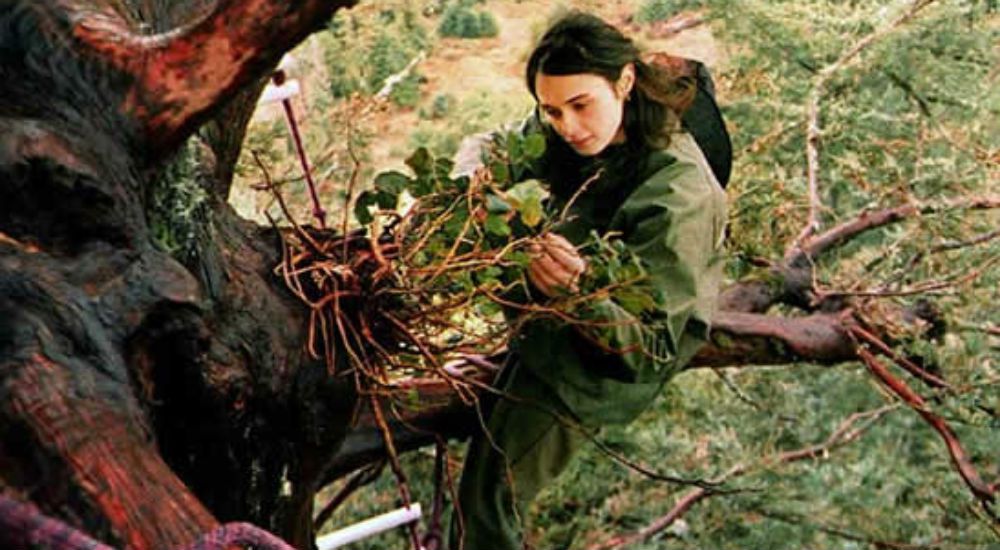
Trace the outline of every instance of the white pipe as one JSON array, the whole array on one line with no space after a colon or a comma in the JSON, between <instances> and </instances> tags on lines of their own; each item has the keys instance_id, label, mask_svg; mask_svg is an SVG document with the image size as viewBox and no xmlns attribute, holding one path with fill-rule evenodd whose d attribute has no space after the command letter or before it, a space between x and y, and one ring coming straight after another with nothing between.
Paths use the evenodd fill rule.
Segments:
<instances>
[{"instance_id":1,"label":"white pipe","mask_svg":"<svg viewBox=\"0 0 1000 550\"><path fill-rule=\"evenodd\" d=\"M258 105L281 101L288 99L300 93L300 85L298 81L294 79L286 80L281 86L276 86L272 84L268 84L258 100Z\"/></svg>"},{"instance_id":2,"label":"white pipe","mask_svg":"<svg viewBox=\"0 0 1000 550\"><path fill-rule=\"evenodd\" d=\"M419 503L413 503L409 508L402 508L371 518L318 538L316 542L318 550L332 550L343 546L420 519L421 515L421 507Z\"/></svg>"}]
</instances>

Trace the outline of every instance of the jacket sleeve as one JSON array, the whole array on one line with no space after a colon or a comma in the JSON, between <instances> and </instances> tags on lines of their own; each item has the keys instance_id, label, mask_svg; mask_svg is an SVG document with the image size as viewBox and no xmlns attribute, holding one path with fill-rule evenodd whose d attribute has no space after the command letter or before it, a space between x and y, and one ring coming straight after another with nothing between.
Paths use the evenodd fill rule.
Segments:
<instances>
[{"instance_id":1,"label":"jacket sleeve","mask_svg":"<svg viewBox=\"0 0 1000 550\"><path fill-rule=\"evenodd\" d=\"M630 313L612 298L596 300L586 305L580 316L590 323L580 326L587 339L600 341L602 363L613 372L620 373L633 380L643 380L665 367L680 368L678 361L688 361L692 337L698 346L707 339L722 276L722 241L725 219L725 197L699 154L681 155L672 163L656 172L627 199L612 220L612 229L622 231L622 239L628 249L639 258L648 275L650 285L659 294L656 309L640 319Z\"/></svg>"}]
</instances>

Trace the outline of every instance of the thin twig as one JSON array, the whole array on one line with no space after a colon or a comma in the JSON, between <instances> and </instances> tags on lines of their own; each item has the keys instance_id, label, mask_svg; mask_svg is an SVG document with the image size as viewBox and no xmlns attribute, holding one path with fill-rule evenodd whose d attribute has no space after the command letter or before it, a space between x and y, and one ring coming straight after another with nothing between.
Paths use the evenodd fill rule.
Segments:
<instances>
[{"instance_id":1,"label":"thin twig","mask_svg":"<svg viewBox=\"0 0 1000 550\"><path fill-rule=\"evenodd\" d=\"M911 361L895 352L890 346L870 332L860 327L853 327L854 334L870 345L874 346L878 351L891 359L897 364L932 387L937 388L943 388L954 392L954 388L942 379L928 372Z\"/></svg>"},{"instance_id":2,"label":"thin twig","mask_svg":"<svg viewBox=\"0 0 1000 550\"><path fill-rule=\"evenodd\" d=\"M981 265L977 270L957 272L937 280L927 281L914 287L896 291L883 290L867 291L831 291L816 289L818 299L824 299L846 297L865 297L874 298L903 297L924 294L964 285L980 277L989 268L1000 260L1000 256L994 256Z\"/></svg>"},{"instance_id":3,"label":"thin twig","mask_svg":"<svg viewBox=\"0 0 1000 550\"><path fill-rule=\"evenodd\" d=\"M315 518L313 522L313 530L318 533L326 523L332 516L334 512L348 497L359 489L375 481L380 475L386 464L384 459L364 467L347 481L347 482L329 502L324 507Z\"/></svg>"},{"instance_id":4,"label":"thin twig","mask_svg":"<svg viewBox=\"0 0 1000 550\"><path fill-rule=\"evenodd\" d=\"M933 0L914 0L906 11L886 26L866 36L857 42L834 62L820 70L812 88L807 113L806 134L807 180L809 203L807 223L788 249L789 253L802 247L811 236L821 227L820 210L823 208L819 190L820 186L819 177L820 168L819 145L821 140L820 103L825 91L826 84L834 74L848 65L864 50L896 28L909 21L922 9L935 1Z\"/></svg>"},{"instance_id":5,"label":"thin twig","mask_svg":"<svg viewBox=\"0 0 1000 550\"><path fill-rule=\"evenodd\" d=\"M568 215L570 209L576 201L589 187L593 182L599 179L603 172L603 168L599 170L580 185L564 206L558 217L554 223L556 225L563 223Z\"/></svg>"},{"instance_id":6,"label":"thin twig","mask_svg":"<svg viewBox=\"0 0 1000 550\"><path fill-rule=\"evenodd\" d=\"M351 209L350 207L357 180L360 173L361 163L354 148L353 137L353 123L349 120L347 124L347 146L348 152L353 164L352 170L346 191L342 216L341 231L341 235L343 239L342 258L346 259L348 256L348 248L349 240L347 237L348 229L348 225Z\"/></svg>"},{"instance_id":7,"label":"thin twig","mask_svg":"<svg viewBox=\"0 0 1000 550\"><path fill-rule=\"evenodd\" d=\"M963 248L979 245L1000 237L1000 228L992 231L986 232L975 236L967 240L961 241L951 241L943 242L933 247L930 251L934 253L938 252L951 251Z\"/></svg>"},{"instance_id":8,"label":"thin twig","mask_svg":"<svg viewBox=\"0 0 1000 550\"><path fill-rule=\"evenodd\" d=\"M785 265L798 265L807 257L816 258L828 249L839 245L867 231L878 228L919 215L926 215L958 210L990 210L1000 208L1000 196L992 195L971 199L963 199L921 204L909 204L888 208L864 211L852 219L842 223L812 238L801 246L788 248L784 261Z\"/></svg>"},{"instance_id":9,"label":"thin twig","mask_svg":"<svg viewBox=\"0 0 1000 550\"><path fill-rule=\"evenodd\" d=\"M831 450L853 442L862 435L882 417L889 412L899 407L899 405L887 405L874 410L853 414L846 418L827 438L823 443L792 451L783 452L760 460L754 465L741 463L729 469L718 481L725 481L748 473L753 466L757 467L774 464L785 464L806 459L826 458ZM706 498L722 494L710 488L699 487L680 497L669 512L635 533L617 536L608 541L593 546L588 550L609 550L623 548L644 541L668 528L684 515L697 503ZM865 421L861 426L854 427L860 421Z\"/></svg>"}]
</instances>

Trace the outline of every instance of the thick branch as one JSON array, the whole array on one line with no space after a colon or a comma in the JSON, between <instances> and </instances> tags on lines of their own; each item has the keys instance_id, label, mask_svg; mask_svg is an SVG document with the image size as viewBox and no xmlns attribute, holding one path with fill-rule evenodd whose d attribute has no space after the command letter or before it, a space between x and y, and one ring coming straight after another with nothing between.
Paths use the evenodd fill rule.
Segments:
<instances>
[{"instance_id":1,"label":"thick branch","mask_svg":"<svg viewBox=\"0 0 1000 550\"><path fill-rule=\"evenodd\" d=\"M75 0L61 0L58 5L71 15L73 36L94 55L135 79L120 108L138 123L147 161L171 149L189 135L230 97L259 78L276 65L282 55L323 25L338 9L354 5L357 0L220 0L210 13L187 26L158 35L144 36L133 31L119 14L96 11Z\"/></svg>"},{"instance_id":2,"label":"thick branch","mask_svg":"<svg viewBox=\"0 0 1000 550\"><path fill-rule=\"evenodd\" d=\"M856 359L855 346L848 334L853 319L847 314L818 314L801 318L784 318L764 315L722 312L714 322L712 342L693 359L688 368L788 364L799 361L833 364ZM396 438L395 443L400 452L415 449L433 442L438 437L464 437L479 426L471 404L457 397L451 385L441 380L424 380L401 385L394 391L398 402L409 405L391 425ZM356 423L344 444L330 463L325 477L330 480L383 457L385 452L382 437L369 413L364 413ZM478 373L473 385L481 387L492 379L494 372Z\"/></svg>"},{"instance_id":3,"label":"thick branch","mask_svg":"<svg viewBox=\"0 0 1000 550\"><path fill-rule=\"evenodd\" d=\"M791 318L730 312L720 312L713 322L712 343L700 351L689 364L688 368L786 364L801 361L831 364L857 359L848 331L854 320L846 313L828 314L824 313L798 318Z\"/></svg>"}]
</instances>

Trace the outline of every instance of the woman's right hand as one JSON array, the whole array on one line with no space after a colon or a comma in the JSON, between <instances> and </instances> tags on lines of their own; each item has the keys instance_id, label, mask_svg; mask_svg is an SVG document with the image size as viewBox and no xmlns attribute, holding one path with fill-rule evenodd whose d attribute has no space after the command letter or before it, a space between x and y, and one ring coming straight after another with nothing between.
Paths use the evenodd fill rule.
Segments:
<instances>
[{"instance_id":1,"label":"woman's right hand","mask_svg":"<svg viewBox=\"0 0 1000 550\"><path fill-rule=\"evenodd\" d=\"M547 233L535 239L528 248L533 257L527 272L530 282L544 294L549 297L579 292L578 281L581 275L585 272L587 265L586 261L580 256L572 244L564 237L555 233Z\"/></svg>"}]
</instances>

